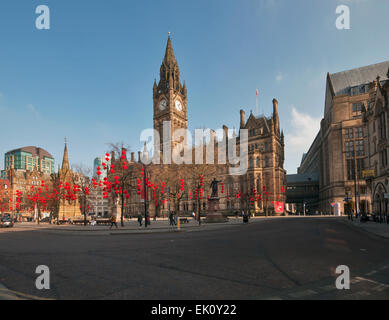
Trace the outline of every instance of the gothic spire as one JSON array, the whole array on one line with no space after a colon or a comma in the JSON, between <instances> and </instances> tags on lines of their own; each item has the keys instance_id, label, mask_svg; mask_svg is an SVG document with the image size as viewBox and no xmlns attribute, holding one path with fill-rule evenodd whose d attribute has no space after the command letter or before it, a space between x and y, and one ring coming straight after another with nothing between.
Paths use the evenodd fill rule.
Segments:
<instances>
[{"instance_id":1,"label":"gothic spire","mask_svg":"<svg viewBox=\"0 0 389 320\"><path fill-rule=\"evenodd\" d=\"M171 40L170 33L169 34L166 47L165 55L160 69L160 81L158 85L158 89L164 93L165 93L169 90L173 90L181 93L182 87L180 80L180 72L177 61L176 61ZM153 95L156 96L156 90Z\"/></svg>"},{"instance_id":2,"label":"gothic spire","mask_svg":"<svg viewBox=\"0 0 389 320\"><path fill-rule=\"evenodd\" d=\"M68 170L70 169L69 162L67 147L67 144L66 139L65 137L65 141L64 154L62 164L62 170Z\"/></svg>"},{"instance_id":3,"label":"gothic spire","mask_svg":"<svg viewBox=\"0 0 389 320\"><path fill-rule=\"evenodd\" d=\"M173 66L177 63L176 62L172 45L170 35L170 31L169 34L166 49L165 53L164 62L167 66Z\"/></svg>"}]
</instances>

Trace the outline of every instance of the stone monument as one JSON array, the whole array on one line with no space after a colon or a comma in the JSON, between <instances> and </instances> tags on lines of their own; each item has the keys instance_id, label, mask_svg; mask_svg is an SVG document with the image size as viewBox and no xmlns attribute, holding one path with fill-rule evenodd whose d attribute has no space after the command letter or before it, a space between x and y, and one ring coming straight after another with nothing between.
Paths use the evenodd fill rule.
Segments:
<instances>
[{"instance_id":1,"label":"stone monument","mask_svg":"<svg viewBox=\"0 0 389 320\"><path fill-rule=\"evenodd\" d=\"M219 205L218 189L218 185L221 181L216 180L216 178L214 178L210 186L212 190L212 193L210 198L208 202L208 211L206 219L207 224L208 223L213 223L226 222L228 219L222 215L224 214L218 211L220 210Z\"/></svg>"}]
</instances>

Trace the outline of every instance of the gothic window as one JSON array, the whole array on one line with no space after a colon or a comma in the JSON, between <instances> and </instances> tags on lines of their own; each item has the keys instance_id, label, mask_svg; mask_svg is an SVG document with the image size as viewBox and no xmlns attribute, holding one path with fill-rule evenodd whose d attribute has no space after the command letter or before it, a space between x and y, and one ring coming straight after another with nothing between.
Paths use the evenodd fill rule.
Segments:
<instances>
[{"instance_id":1,"label":"gothic window","mask_svg":"<svg viewBox=\"0 0 389 320\"><path fill-rule=\"evenodd\" d=\"M388 162L387 150L386 149L380 152L381 167L385 168L386 166L387 168Z\"/></svg>"},{"instance_id":2,"label":"gothic window","mask_svg":"<svg viewBox=\"0 0 389 320\"><path fill-rule=\"evenodd\" d=\"M356 155L359 156L364 156L364 142L363 140L359 140L355 142L356 146L355 145L356 151Z\"/></svg>"},{"instance_id":3,"label":"gothic window","mask_svg":"<svg viewBox=\"0 0 389 320\"><path fill-rule=\"evenodd\" d=\"M348 159L347 162L347 180L354 180L355 176L355 161L357 165L357 173L358 179L362 179L362 172L364 169L364 159L357 159L356 161L353 159Z\"/></svg>"},{"instance_id":4,"label":"gothic window","mask_svg":"<svg viewBox=\"0 0 389 320\"><path fill-rule=\"evenodd\" d=\"M352 107L353 113L360 113L362 110L362 103L354 103Z\"/></svg>"},{"instance_id":5,"label":"gothic window","mask_svg":"<svg viewBox=\"0 0 389 320\"><path fill-rule=\"evenodd\" d=\"M254 159L250 158L249 163L249 167L252 168L253 168L254 165L253 160Z\"/></svg>"},{"instance_id":6,"label":"gothic window","mask_svg":"<svg viewBox=\"0 0 389 320\"><path fill-rule=\"evenodd\" d=\"M355 136L357 137L355 138L363 138L363 129L361 126L360 128L356 128L355 130L356 132Z\"/></svg>"},{"instance_id":7,"label":"gothic window","mask_svg":"<svg viewBox=\"0 0 389 320\"><path fill-rule=\"evenodd\" d=\"M354 166L355 164L353 159L349 159L348 161L347 159L347 180L353 180L355 175L354 170L355 172L355 166Z\"/></svg>"},{"instance_id":8,"label":"gothic window","mask_svg":"<svg viewBox=\"0 0 389 320\"><path fill-rule=\"evenodd\" d=\"M269 157L265 157L265 166L266 168L269 167Z\"/></svg>"},{"instance_id":9,"label":"gothic window","mask_svg":"<svg viewBox=\"0 0 389 320\"><path fill-rule=\"evenodd\" d=\"M354 149L354 145L353 141L346 141L345 144L346 157L348 158L353 157Z\"/></svg>"},{"instance_id":10,"label":"gothic window","mask_svg":"<svg viewBox=\"0 0 389 320\"><path fill-rule=\"evenodd\" d=\"M353 129L351 128L347 129L345 131L345 139L353 139Z\"/></svg>"},{"instance_id":11,"label":"gothic window","mask_svg":"<svg viewBox=\"0 0 389 320\"><path fill-rule=\"evenodd\" d=\"M259 167L260 167L260 160L259 156L256 160L256 166Z\"/></svg>"},{"instance_id":12,"label":"gothic window","mask_svg":"<svg viewBox=\"0 0 389 320\"><path fill-rule=\"evenodd\" d=\"M381 139L385 139L386 137L386 119L385 114L383 111L380 116L380 120L379 118L380 124L380 135Z\"/></svg>"}]
</instances>

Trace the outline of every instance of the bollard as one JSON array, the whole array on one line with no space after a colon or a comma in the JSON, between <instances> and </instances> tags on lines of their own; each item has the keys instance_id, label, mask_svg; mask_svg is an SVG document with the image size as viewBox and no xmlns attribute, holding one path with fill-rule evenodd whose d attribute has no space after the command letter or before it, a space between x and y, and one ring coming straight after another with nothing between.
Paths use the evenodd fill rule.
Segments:
<instances>
[{"instance_id":1,"label":"bollard","mask_svg":"<svg viewBox=\"0 0 389 320\"><path fill-rule=\"evenodd\" d=\"M179 217L177 220L178 220L177 223L177 228L179 231L181 227L180 223L181 224Z\"/></svg>"}]
</instances>

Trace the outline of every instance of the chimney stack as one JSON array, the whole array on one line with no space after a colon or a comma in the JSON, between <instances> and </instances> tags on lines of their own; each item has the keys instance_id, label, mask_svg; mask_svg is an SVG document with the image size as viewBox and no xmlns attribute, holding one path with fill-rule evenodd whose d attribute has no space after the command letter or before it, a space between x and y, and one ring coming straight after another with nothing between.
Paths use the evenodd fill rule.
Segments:
<instances>
[{"instance_id":1,"label":"chimney stack","mask_svg":"<svg viewBox=\"0 0 389 320\"><path fill-rule=\"evenodd\" d=\"M278 114L278 103L277 99L274 98L272 102L273 102L273 115Z\"/></svg>"},{"instance_id":2,"label":"chimney stack","mask_svg":"<svg viewBox=\"0 0 389 320\"><path fill-rule=\"evenodd\" d=\"M225 125L223 125L224 136L225 136L227 140L228 138L228 127Z\"/></svg>"},{"instance_id":3,"label":"chimney stack","mask_svg":"<svg viewBox=\"0 0 389 320\"><path fill-rule=\"evenodd\" d=\"M135 156L134 152L131 152L131 162L134 163L135 161Z\"/></svg>"},{"instance_id":4,"label":"chimney stack","mask_svg":"<svg viewBox=\"0 0 389 320\"><path fill-rule=\"evenodd\" d=\"M243 128L245 124L245 114L244 110L240 110L240 128Z\"/></svg>"}]
</instances>

